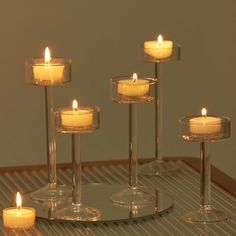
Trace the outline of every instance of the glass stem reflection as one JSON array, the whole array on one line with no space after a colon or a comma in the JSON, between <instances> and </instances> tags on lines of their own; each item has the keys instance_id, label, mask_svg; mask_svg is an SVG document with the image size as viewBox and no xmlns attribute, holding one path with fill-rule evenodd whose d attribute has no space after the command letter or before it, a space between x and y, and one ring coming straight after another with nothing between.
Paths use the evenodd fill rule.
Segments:
<instances>
[{"instance_id":1,"label":"glass stem reflection","mask_svg":"<svg viewBox=\"0 0 236 236\"><path fill-rule=\"evenodd\" d=\"M138 122L137 111L138 105L136 104L129 104L129 185L131 188L135 188L137 186L138 182L138 131Z\"/></svg>"},{"instance_id":2,"label":"glass stem reflection","mask_svg":"<svg viewBox=\"0 0 236 236\"><path fill-rule=\"evenodd\" d=\"M200 210L209 209L210 209L211 204L210 187L211 168L210 163L210 144L207 142L200 142L200 159L201 163L200 172Z\"/></svg>"},{"instance_id":3,"label":"glass stem reflection","mask_svg":"<svg viewBox=\"0 0 236 236\"><path fill-rule=\"evenodd\" d=\"M81 203L81 189L82 177L81 173L82 167L81 158L80 139L80 134L73 134L71 135L72 139L72 204L75 204L80 205Z\"/></svg>"},{"instance_id":4,"label":"glass stem reflection","mask_svg":"<svg viewBox=\"0 0 236 236\"><path fill-rule=\"evenodd\" d=\"M155 85L155 103L154 101L155 109L155 159L161 161L163 157L162 156L162 133L163 121L163 117L162 96L162 92L160 74L160 62L157 61L154 63L155 67L155 78L157 81L157 83Z\"/></svg>"},{"instance_id":5,"label":"glass stem reflection","mask_svg":"<svg viewBox=\"0 0 236 236\"><path fill-rule=\"evenodd\" d=\"M45 106L46 134L46 146L47 156L48 176L48 184L53 186L56 185L57 180L56 169L56 150L55 127L55 123L53 113L54 100L53 97L53 86L45 86Z\"/></svg>"}]
</instances>

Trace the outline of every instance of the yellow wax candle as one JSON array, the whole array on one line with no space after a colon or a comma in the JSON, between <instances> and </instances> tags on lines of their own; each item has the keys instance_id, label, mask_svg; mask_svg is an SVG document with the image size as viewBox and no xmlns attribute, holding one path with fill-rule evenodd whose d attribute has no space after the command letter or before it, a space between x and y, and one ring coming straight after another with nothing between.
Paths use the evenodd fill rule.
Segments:
<instances>
[{"instance_id":1,"label":"yellow wax candle","mask_svg":"<svg viewBox=\"0 0 236 236\"><path fill-rule=\"evenodd\" d=\"M132 78L130 79L120 80L118 83L118 93L122 95L135 97L139 97L147 95L149 92L149 84L147 80L142 79L138 79L136 73L134 73Z\"/></svg>"},{"instance_id":2,"label":"yellow wax candle","mask_svg":"<svg viewBox=\"0 0 236 236\"><path fill-rule=\"evenodd\" d=\"M86 109L82 109L78 108L78 104L76 100L75 101L74 99L72 108L70 110L66 110L61 112L61 122L62 126L67 127L78 127L76 128L90 126L93 124L93 114L92 110Z\"/></svg>"},{"instance_id":3,"label":"yellow wax candle","mask_svg":"<svg viewBox=\"0 0 236 236\"><path fill-rule=\"evenodd\" d=\"M42 84L54 84L63 82L64 76L64 65L59 63L52 62L51 60L49 48L47 47L45 51L45 56L44 63L40 63L36 64L33 65L33 72L35 81Z\"/></svg>"},{"instance_id":4,"label":"yellow wax candle","mask_svg":"<svg viewBox=\"0 0 236 236\"><path fill-rule=\"evenodd\" d=\"M145 53L153 57L158 60L159 59L165 59L171 56L173 52L173 42L168 40L163 40L163 37L160 35L159 35L157 40L155 41L148 41L144 42L144 49Z\"/></svg>"},{"instance_id":5,"label":"yellow wax candle","mask_svg":"<svg viewBox=\"0 0 236 236\"><path fill-rule=\"evenodd\" d=\"M4 227L11 228L18 228L25 229L29 228L33 226L35 222L35 218L36 212L35 214L35 209L27 207L21 207L21 197L18 191L16 198L17 206L18 207L14 207L8 208L3 209L3 223Z\"/></svg>"},{"instance_id":6,"label":"yellow wax candle","mask_svg":"<svg viewBox=\"0 0 236 236\"><path fill-rule=\"evenodd\" d=\"M215 133L220 132L221 128L221 119L217 117L207 116L206 115L207 112L205 108L203 108L202 111L202 116L190 119L190 125L189 129L192 134L199 135L210 135Z\"/></svg>"}]
</instances>

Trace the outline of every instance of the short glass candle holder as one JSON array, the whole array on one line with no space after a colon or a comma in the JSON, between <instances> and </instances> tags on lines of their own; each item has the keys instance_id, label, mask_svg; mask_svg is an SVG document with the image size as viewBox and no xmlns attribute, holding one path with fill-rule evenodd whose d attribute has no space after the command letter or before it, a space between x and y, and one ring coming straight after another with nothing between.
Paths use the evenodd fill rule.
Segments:
<instances>
[{"instance_id":1,"label":"short glass candle holder","mask_svg":"<svg viewBox=\"0 0 236 236\"><path fill-rule=\"evenodd\" d=\"M134 103L138 103L149 102L153 100L155 92L155 87L156 81L152 78L150 78L142 76L137 77L135 73L133 76L134 77L122 76L113 77L111 81L111 93L112 99L114 102L121 103L128 103L126 104Z\"/></svg>"},{"instance_id":2,"label":"short glass candle holder","mask_svg":"<svg viewBox=\"0 0 236 236\"><path fill-rule=\"evenodd\" d=\"M211 203L210 182L211 184L210 175L210 153L209 148L210 142L226 139L226 138L230 137L230 119L225 117L209 116L190 116L182 118L179 122L180 128L180 133L182 138L186 141L200 142L200 161L201 165L200 174L200 208L189 213L184 216L185 221L189 223L204 223L202 224L219 222L228 219L228 215L223 212L212 207Z\"/></svg>"},{"instance_id":3,"label":"short glass candle holder","mask_svg":"<svg viewBox=\"0 0 236 236\"><path fill-rule=\"evenodd\" d=\"M46 86L55 85L60 85L71 81L71 63L72 63L71 59L59 58L52 58L49 63L44 61L46 60L42 58L38 58L36 59L31 59L27 60L25 65L26 77L26 81L31 84L36 85Z\"/></svg>"},{"instance_id":4,"label":"short glass candle holder","mask_svg":"<svg viewBox=\"0 0 236 236\"><path fill-rule=\"evenodd\" d=\"M80 134L85 133L91 132L99 128L99 119L100 109L95 106L78 107L74 99L72 107L65 107L57 108L54 110L56 129L58 132L66 134L71 134L72 140L72 202L68 205L60 209L55 212L55 218L60 219L74 221L98 221L101 217L101 213L98 209L91 207L87 206L82 203L82 195L81 191L82 187L82 173L81 175L82 168L81 155L80 138Z\"/></svg>"}]
</instances>

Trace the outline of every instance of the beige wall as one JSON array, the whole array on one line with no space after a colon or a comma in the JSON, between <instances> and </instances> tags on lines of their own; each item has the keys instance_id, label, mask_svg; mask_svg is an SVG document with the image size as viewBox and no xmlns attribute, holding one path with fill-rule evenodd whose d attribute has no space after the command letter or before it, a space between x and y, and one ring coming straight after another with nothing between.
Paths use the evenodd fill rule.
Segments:
<instances>
[{"instance_id":1,"label":"beige wall","mask_svg":"<svg viewBox=\"0 0 236 236\"><path fill-rule=\"evenodd\" d=\"M236 2L232 0L218 1L220 0L197 1L181 0L177 1L169 0L121 0L117 1L105 0L96 1L92 0L83 1L75 0L39 0L8 0L1 4L0 25L0 71L1 75L0 84L0 105L1 109L0 122L1 126L0 141L1 156L0 161L1 166L45 163L45 141L43 88L28 86L24 80L24 62L26 58L42 56L44 48L48 45L52 50L54 56L61 57L71 57L73 61L73 83L55 89L55 99L57 105L65 105L74 97L78 97L82 104L97 104L101 106L101 129L93 134L82 135L83 160L88 161L104 159L122 159L127 158L127 119L128 111L126 106L112 103L109 96L109 80L112 76L130 74L134 72L145 75L153 76L153 65L142 62L140 58L139 45L147 39L152 39L160 32L165 34L169 38L182 45L182 59L180 63L169 63L162 66L162 77L164 84L164 154L170 156L176 155L193 156L198 156L198 145L194 143L186 143L181 140L178 133L178 119L184 115L199 114L203 106L207 107L210 114L229 116L232 121L232 136L229 140L212 144L212 163L236 179L235 169L236 165L236 147L235 128L234 124L236 117L235 101L236 75L235 71L236 63L236 30L235 26L236 18ZM153 103L140 106L140 156L149 157L154 154L153 109ZM69 137L58 135L58 162L70 162L70 154Z\"/></svg>"}]
</instances>

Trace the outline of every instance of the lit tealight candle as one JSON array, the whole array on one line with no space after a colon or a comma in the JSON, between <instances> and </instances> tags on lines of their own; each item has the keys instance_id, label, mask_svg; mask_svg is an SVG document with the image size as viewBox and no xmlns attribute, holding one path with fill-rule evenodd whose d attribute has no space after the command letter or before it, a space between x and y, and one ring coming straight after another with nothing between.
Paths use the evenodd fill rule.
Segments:
<instances>
[{"instance_id":1,"label":"lit tealight candle","mask_svg":"<svg viewBox=\"0 0 236 236\"><path fill-rule=\"evenodd\" d=\"M173 42L168 40L163 40L163 39L162 35L159 35L156 41L148 41L144 42L144 52L149 55L156 59L156 60L165 59L171 56L173 52Z\"/></svg>"},{"instance_id":2,"label":"lit tealight candle","mask_svg":"<svg viewBox=\"0 0 236 236\"><path fill-rule=\"evenodd\" d=\"M78 102L75 100L73 100L72 107L61 111L61 123L63 127L73 127L80 128L86 127L84 128L91 126L93 123L93 113L92 109L80 107L78 107Z\"/></svg>"},{"instance_id":3,"label":"lit tealight candle","mask_svg":"<svg viewBox=\"0 0 236 236\"><path fill-rule=\"evenodd\" d=\"M118 93L122 95L134 97L139 97L147 95L149 92L149 84L147 80L142 79L138 79L137 75L135 72L132 77L129 79L124 79L119 81L118 84Z\"/></svg>"},{"instance_id":4,"label":"lit tealight candle","mask_svg":"<svg viewBox=\"0 0 236 236\"><path fill-rule=\"evenodd\" d=\"M33 66L33 72L35 81L39 83L46 84L55 84L63 82L64 66L63 64L57 62L53 62L51 58L50 51L48 47L45 49L45 53L44 62L35 64Z\"/></svg>"},{"instance_id":5,"label":"lit tealight candle","mask_svg":"<svg viewBox=\"0 0 236 236\"><path fill-rule=\"evenodd\" d=\"M202 110L202 116L190 119L190 125L189 129L192 134L195 135L199 135L201 136L214 134L220 132L221 128L221 119L218 117L211 116L207 116L207 111L204 107Z\"/></svg>"},{"instance_id":6,"label":"lit tealight candle","mask_svg":"<svg viewBox=\"0 0 236 236\"><path fill-rule=\"evenodd\" d=\"M18 228L25 229L29 228L33 226L35 222L35 209L27 207L22 207L22 202L21 197L19 192L17 192L16 199L16 203L17 207L7 208L3 209L3 223L4 227L11 228Z\"/></svg>"}]
</instances>

